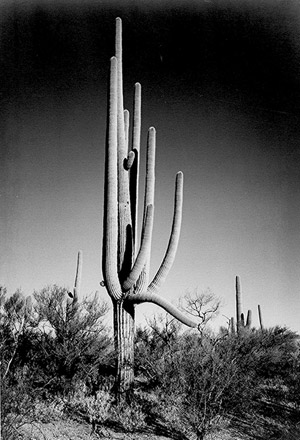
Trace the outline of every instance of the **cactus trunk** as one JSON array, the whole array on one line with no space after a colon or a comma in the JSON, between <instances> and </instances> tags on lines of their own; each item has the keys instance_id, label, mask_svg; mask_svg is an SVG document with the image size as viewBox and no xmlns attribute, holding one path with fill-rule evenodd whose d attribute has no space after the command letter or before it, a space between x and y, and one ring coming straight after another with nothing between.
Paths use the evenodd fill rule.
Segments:
<instances>
[{"instance_id":1,"label":"cactus trunk","mask_svg":"<svg viewBox=\"0 0 300 440\"><path fill-rule=\"evenodd\" d=\"M116 358L116 372L115 387L119 398L124 395L127 397L131 395L134 378L134 322L135 314L134 305L128 302L114 302L113 306L114 312L114 338Z\"/></svg>"}]
</instances>

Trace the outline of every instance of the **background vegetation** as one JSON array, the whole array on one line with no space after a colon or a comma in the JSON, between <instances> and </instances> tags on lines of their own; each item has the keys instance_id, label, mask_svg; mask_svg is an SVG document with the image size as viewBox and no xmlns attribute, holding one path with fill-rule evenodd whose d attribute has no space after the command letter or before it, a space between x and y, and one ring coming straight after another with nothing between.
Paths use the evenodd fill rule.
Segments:
<instances>
[{"instance_id":1,"label":"background vegetation","mask_svg":"<svg viewBox=\"0 0 300 440\"><path fill-rule=\"evenodd\" d=\"M68 290L53 285L34 293L32 299L19 291L8 297L6 289L1 287L1 401L1 431L3 440L22 438L22 425L30 423L43 423L60 417L89 421L92 431L99 432L109 425L125 432L141 432L151 429L174 438L192 438L203 439L207 435L225 428L252 439L298 439L300 434L300 375L299 336L286 328L277 327L263 330L248 329L238 335L224 328L215 334L209 330L207 323L220 309L220 301L209 291L200 294L196 291L187 294L181 301L182 307L200 318L201 324L198 330L186 330L168 315L155 316L145 328L137 327L135 350L135 389L130 401L115 401L113 392L114 374L114 345L108 328L103 324L108 307L95 296L81 300L75 310L68 307Z\"/></svg>"}]
</instances>

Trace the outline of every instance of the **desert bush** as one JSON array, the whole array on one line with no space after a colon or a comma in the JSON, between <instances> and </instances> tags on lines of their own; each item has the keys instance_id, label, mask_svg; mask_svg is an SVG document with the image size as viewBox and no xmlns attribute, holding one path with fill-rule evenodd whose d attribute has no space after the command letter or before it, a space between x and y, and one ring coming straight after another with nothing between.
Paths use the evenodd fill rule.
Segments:
<instances>
[{"instance_id":1,"label":"desert bush","mask_svg":"<svg viewBox=\"0 0 300 440\"><path fill-rule=\"evenodd\" d=\"M68 290L54 285L46 287L39 292L34 292L36 318L38 322L39 335L36 347L35 345L34 365L37 372L36 379L38 386L47 388L52 394L59 393L66 395L71 392L75 383L79 380L87 380L95 375L101 365L111 361L112 345L106 328L103 322L104 317L108 310L107 304L101 301L96 294L91 298L84 298L83 302L78 302L74 313L68 313L67 300Z\"/></svg>"},{"instance_id":2,"label":"desert bush","mask_svg":"<svg viewBox=\"0 0 300 440\"><path fill-rule=\"evenodd\" d=\"M203 439L205 435L230 422L233 427L255 435L277 437L288 433L287 429L298 429L296 424L299 419L299 396L295 390L299 390L299 347L298 336L287 329L278 327L269 330L249 332L239 336L223 332L215 336L207 332L196 333L190 331L185 333L173 331L167 332L168 327L151 325L150 330L139 329L137 333L136 353L138 378L146 390L154 390L164 404L161 408L166 422L186 433L193 432L199 439Z\"/></svg>"},{"instance_id":3,"label":"desert bush","mask_svg":"<svg viewBox=\"0 0 300 440\"><path fill-rule=\"evenodd\" d=\"M32 302L30 297L25 298L25 295L18 289L13 295L6 299L7 290L1 286L0 291L0 331L1 369L1 377L4 379L13 374L13 370L23 364L24 364L24 355L26 346L32 335L32 331L35 325L32 318Z\"/></svg>"},{"instance_id":4,"label":"desert bush","mask_svg":"<svg viewBox=\"0 0 300 440\"><path fill-rule=\"evenodd\" d=\"M148 321L149 328L138 328L136 332L135 349L135 374L137 378L137 382L143 383L147 388L152 389L161 388L167 379L168 384L172 378L173 373L177 369L172 365L176 360L176 354L178 350L179 336L181 329L181 324L167 314L161 314Z\"/></svg>"},{"instance_id":5,"label":"desert bush","mask_svg":"<svg viewBox=\"0 0 300 440\"><path fill-rule=\"evenodd\" d=\"M110 413L110 409L113 401L113 396L109 392L101 390L97 391L95 395L90 395L88 390L86 386L82 383L78 383L76 391L65 400L65 411L70 415L76 415L81 417L87 420L91 423L93 431L97 423L101 425L106 422L108 418Z\"/></svg>"},{"instance_id":6,"label":"desert bush","mask_svg":"<svg viewBox=\"0 0 300 440\"><path fill-rule=\"evenodd\" d=\"M134 432L141 431L147 426L146 419L146 414L144 410L144 405L140 398L136 396L132 396L131 402L126 401L125 399L121 399L118 403L111 407L110 416L110 420L115 424L121 428L126 432Z\"/></svg>"},{"instance_id":7,"label":"desert bush","mask_svg":"<svg viewBox=\"0 0 300 440\"><path fill-rule=\"evenodd\" d=\"M65 417L66 411L66 402L60 397L56 397L50 398L50 396L47 400L39 398L35 398L34 407L35 421L44 423L48 423L57 421L61 420Z\"/></svg>"},{"instance_id":8,"label":"desert bush","mask_svg":"<svg viewBox=\"0 0 300 440\"><path fill-rule=\"evenodd\" d=\"M34 420L43 420L48 417L59 417L62 410L60 396L65 396L71 393L76 384L80 380L88 381L91 376L99 380L101 365L112 362L112 345L106 328L102 322L108 307L95 296L91 299L87 298L79 303L75 313L67 313L66 300L67 291L56 286L52 286L34 294L35 303L32 308L31 300L26 299L22 291L17 291L10 297L6 299L6 289L0 289L0 309L1 353L2 357L1 368L1 384L2 390L1 403L1 415L3 438L17 438L22 425L30 423ZM47 404L48 411L45 410Z\"/></svg>"},{"instance_id":9,"label":"desert bush","mask_svg":"<svg viewBox=\"0 0 300 440\"><path fill-rule=\"evenodd\" d=\"M13 384L8 374L1 382L1 438L8 440L14 440L20 437L22 428L25 424L32 423L35 419L35 406L36 396L30 384L30 376L28 371L25 366L14 371L14 379Z\"/></svg>"},{"instance_id":10,"label":"desert bush","mask_svg":"<svg viewBox=\"0 0 300 440\"><path fill-rule=\"evenodd\" d=\"M297 347L297 335L284 328L277 328L262 332L253 332L240 337L232 335L217 341L206 341L205 345L202 337L200 346L196 350L186 342L184 346L184 355L180 364L181 386L181 393L185 398L182 403L182 413L184 418L197 434L199 439L204 438L205 433L209 432L224 418L230 418L247 427L247 432L256 431L268 436L277 435L277 433L286 432L286 426L293 426L300 414L290 410L291 405L288 381L292 371L292 359Z\"/></svg>"},{"instance_id":11,"label":"desert bush","mask_svg":"<svg viewBox=\"0 0 300 440\"><path fill-rule=\"evenodd\" d=\"M82 418L90 422L94 431L97 425L103 426L107 424L113 425L126 432L133 432L141 430L146 426L147 409L151 406L149 400L147 407L146 400L138 394L134 393L130 402L123 399L116 401L113 394L104 390L99 390L92 396L89 390L84 383L78 382L76 388L76 390L63 400L64 404L64 413L69 416Z\"/></svg>"},{"instance_id":12,"label":"desert bush","mask_svg":"<svg viewBox=\"0 0 300 440\"><path fill-rule=\"evenodd\" d=\"M0 340L1 362L0 366L1 384L1 432L2 438L8 439L17 439L20 435L20 428L34 417L34 395L30 384L31 374L24 361L25 351L33 332L31 298L27 297L18 289L11 297L6 298L7 292L3 286L0 290Z\"/></svg>"},{"instance_id":13,"label":"desert bush","mask_svg":"<svg viewBox=\"0 0 300 440\"><path fill-rule=\"evenodd\" d=\"M238 376L239 368L235 360L230 351L221 349L222 342L215 343L217 341L205 337L191 334L185 336L182 340L182 349L177 363L178 369L176 373L177 378L174 382L174 386L165 391L171 394L171 400L177 403L177 417L182 425L188 431L192 431L197 435L197 439L203 439L206 434L216 429L218 429L227 411L224 401L225 401L234 394L234 389L238 384L239 378Z\"/></svg>"}]
</instances>

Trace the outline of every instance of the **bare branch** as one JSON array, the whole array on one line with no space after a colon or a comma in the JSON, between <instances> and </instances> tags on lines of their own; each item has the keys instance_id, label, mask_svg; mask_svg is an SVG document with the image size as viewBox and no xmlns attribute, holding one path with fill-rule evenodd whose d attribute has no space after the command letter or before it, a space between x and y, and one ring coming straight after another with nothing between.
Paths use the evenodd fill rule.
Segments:
<instances>
[{"instance_id":1,"label":"bare branch","mask_svg":"<svg viewBox=\"0 0 300 440\"><path fill-rule=\"evenodd\" d=\"M207 290L200 292L197 287L193 292L188 291L180 302L181 309L185 311L191 315L195 317L200 318L201 322L200 323L201 329L211 320L218 315L221 303L221 300L214 295L215 294L208 289Z\"/></svg>"}]
</instances>

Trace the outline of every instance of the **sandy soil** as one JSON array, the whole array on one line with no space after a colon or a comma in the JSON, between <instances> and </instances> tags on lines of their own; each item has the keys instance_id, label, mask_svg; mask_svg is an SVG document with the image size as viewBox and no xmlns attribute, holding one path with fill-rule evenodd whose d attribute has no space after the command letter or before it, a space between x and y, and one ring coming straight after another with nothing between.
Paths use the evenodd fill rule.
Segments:
<instances>
[{"instance_id":1,"label":"sandy soil","mask_svg":"<svg viewBox=\"0 0 300 440\"><path fill-rule=\"evenodd\" d=\"M25 425L22 429L25 435L26 440L92 440L101 439L122 440L120 439L129 440L170 440L170 437L158 436L151 434L135 433L137 434L127 434L123 432L116 432L110 429L97 427L95 433L92 433L91 426L85 423L80 423L71 420L67 421L62 421L50 423L37 424L29 425Z\"/></svg>"},{"instance_id":2,"label":"sandy soil","mask_svg":"<svg viewBox=\"0 0 300 440\"><path fill-rule=\"evenodd\" d=\"M185 437L171 432L169 436L159 435L149 432L131 434L122 432L117 432L111 429L96 427L95 433L91 433L91 425L83 422L80 423L73 420L62 420L49 423L42 423L23 426L22 431L24 435L24 440L97 440L95 439L109 440L181 440ZM207 436L207 440L243 440L227 431L218 434ZM188 440L194 440L192 437Z\"/></svg>"}]
</instances>

